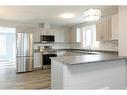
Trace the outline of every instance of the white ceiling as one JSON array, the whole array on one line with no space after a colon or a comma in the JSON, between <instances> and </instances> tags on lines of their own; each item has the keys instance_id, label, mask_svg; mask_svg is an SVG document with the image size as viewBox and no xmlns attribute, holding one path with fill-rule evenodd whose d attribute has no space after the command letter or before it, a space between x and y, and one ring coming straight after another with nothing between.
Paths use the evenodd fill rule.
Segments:
<instances>
[{"instance_id":1,"label":"white ceiling","mask_svg":"<svg viewBox=\"0 0 127 95\"><path fill-rule=\"evenodd\" d=\"M82 14L86 9L91 8L98 8L102 10L102 14L103 16L108 15L110 15L114 13L118 12L118 6L0 6L0 19L10 20L17 21L27 22L34 23L49 23L54 24L69 25L73 25L79 23L81 23L82 19ZM75 17L70 19L63 19L58 16L63 13L71 13L75 14Z\"/></svg>"}]
</instances>

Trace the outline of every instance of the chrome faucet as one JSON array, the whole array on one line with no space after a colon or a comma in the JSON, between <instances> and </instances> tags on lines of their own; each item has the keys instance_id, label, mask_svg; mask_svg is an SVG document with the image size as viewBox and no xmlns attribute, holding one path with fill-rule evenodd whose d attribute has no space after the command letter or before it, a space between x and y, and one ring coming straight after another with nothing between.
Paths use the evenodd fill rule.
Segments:
<instances>
[{"instance_id":1,"label":"chrome faucet","mask_svg":"<svg viewBox=\"0 0 127 95\"><path fill-rule=\"evenodd\" d=\"M91 44L90 46L89 44L89 48L88 52L92 52Z\"/></svg>"}]
</instances>

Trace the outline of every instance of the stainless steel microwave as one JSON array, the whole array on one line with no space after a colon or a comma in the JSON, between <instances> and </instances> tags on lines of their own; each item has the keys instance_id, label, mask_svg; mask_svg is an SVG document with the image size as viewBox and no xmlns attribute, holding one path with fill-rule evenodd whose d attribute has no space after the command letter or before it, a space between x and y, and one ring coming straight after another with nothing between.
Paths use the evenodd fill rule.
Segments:
<instances>
[{"instance_id":1,"label":"stainless steel microwave","mask_svg":"<svg viewBox=\"0 0 127 95\"><path fill-rule=\"evenodd\" d=\"M40 35L40 42L54 42L55 40L55 39L54 35Z\"/></svg>"}]
</instances>

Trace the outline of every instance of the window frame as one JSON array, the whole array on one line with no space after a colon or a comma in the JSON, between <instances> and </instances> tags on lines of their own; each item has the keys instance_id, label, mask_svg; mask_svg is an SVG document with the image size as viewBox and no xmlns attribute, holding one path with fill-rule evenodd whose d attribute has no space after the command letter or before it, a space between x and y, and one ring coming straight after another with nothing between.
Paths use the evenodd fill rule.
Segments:
<instances>
[{"instance_id":1,"label":"window frame","mask_svg":"<svg viewBox=\"0 0 127 95\"><path fill-rule=\"evenodd\" d=\"M81 30L81 34L80 35L82 47L87 49L91 48L92 49L99 48L100 44L100 42L98 41L96 41L96 24L90 24L92 25L83 26L85 27L78 28L76 28ZM91 30L91 45L88 45L86 42L87 38L86 35L87 31L86 33L87 30ZM78 38L76 38L76 42L77 40ZM78 37L78 35L76 36Z\"/></svg>"},{"instance_id":2,"label":"window frame","mask_svg":"<svg viewBox=\"0 0 127 95\"><path fill-rule=\"evenodd\" d=\"M1 51L0 49L0 56L6 55L6 35L5 34L1 34L0 32L0 40L1 38L0 45L1 43L0 47Z\"/></svg>"}]
</instances>

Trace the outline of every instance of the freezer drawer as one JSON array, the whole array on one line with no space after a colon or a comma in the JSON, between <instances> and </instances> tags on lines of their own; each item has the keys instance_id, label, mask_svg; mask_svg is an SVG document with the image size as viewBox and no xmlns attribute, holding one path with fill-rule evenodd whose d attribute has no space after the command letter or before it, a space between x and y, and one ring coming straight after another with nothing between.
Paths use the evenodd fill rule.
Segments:
<instances>
[{"instance_id":1,"label":"freezer drawer","mask_svg":"<svg viewBox=\"0 0 127 95\"><path fill-rule=\"evenodd\" d=\"M20 58L21 57L17 58L17 65L16 63L17 67L17 73L24 72L32 71L33 65L33 57L22 57Z\"/></svg>"}]
</instances>

